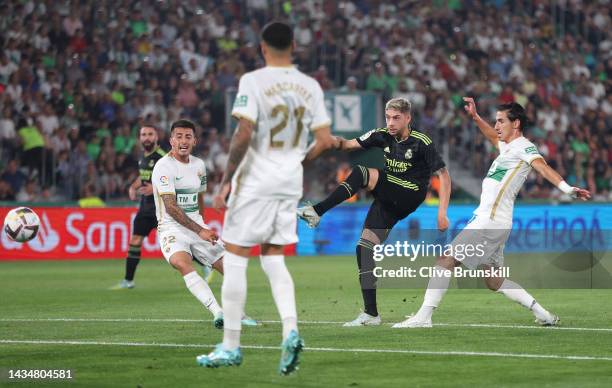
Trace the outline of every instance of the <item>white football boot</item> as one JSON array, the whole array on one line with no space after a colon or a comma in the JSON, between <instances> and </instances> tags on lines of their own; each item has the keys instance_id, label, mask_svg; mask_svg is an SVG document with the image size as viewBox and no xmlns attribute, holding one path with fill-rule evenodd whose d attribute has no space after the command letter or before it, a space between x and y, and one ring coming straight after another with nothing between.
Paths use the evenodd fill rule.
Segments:
<instances>
[{"instance_id":1,"label":"white football boot","mask_svg":"<svg viewBox=\"0 0 612 388\"><path fill-rule=\"evenodd\" d=\"M297 209L297 216L307 222L308 226L311 228L315 228L319 225L321 218L314 209L312 205L308 205Z\"/></svg>"},{"instance_id":2,"label":"white football boot","mask_svg":"<svg viewBox=\"0 0 612 388\"><path fill-rule=\"evenodd\" d=\"M556 326L560 323L560 319L557 315L550 313L549 312L549 316L543 319L537 318L535 320L536 323L542 326Z\"/></svg>"},{"instance_id":3,"label":"white football boot","mask_svg":"<svg viewBox=\"0 0 612 388\"><path fill-rule=\"evenodd\" d=\"M392 325L392 328L431 328L432 324L431 317L427 320L423 320L417 319L416 315L409 315L407 319L401 322Z\"/></svg>"},{"instance_id":4,"label":"white football boot","mask_svg":"<svg viewBox=\"0 0 612 388\"><path fill-rule=\"evenodd\" d=\"M380 315L375 317L368 314L362 311L357 318L352 321L344 323L342 327L347 327L370 326L376 326L381 325L381 319Z\"/></svg>"}]
</instances>

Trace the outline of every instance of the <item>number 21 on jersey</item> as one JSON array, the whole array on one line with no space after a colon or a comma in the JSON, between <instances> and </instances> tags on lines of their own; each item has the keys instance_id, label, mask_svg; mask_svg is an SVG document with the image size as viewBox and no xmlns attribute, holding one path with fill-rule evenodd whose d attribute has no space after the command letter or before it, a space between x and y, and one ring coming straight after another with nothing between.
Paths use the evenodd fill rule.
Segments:
<instances>
[{"instance_id":1,"label":"number 21 on jersey","mask_svg":"<svg viewBox=\"0 0 612 388\"><path fill-rule=\"evenodd\" d=\"M271 116L275 118L280 115L281 121L271 129L270 134L271 134L270 141L270 148L282 148L286 142L282 140L275 140L274 137L287 128L290 113L288 105L277 105L272 108ZM303 124L302 120L306 107L300 106L295 108L292 113L296 119L297 125L296 132L292 143L292 147L297 147L299 144L300 138L303 128Z\"/></svg>"}]
</instances>

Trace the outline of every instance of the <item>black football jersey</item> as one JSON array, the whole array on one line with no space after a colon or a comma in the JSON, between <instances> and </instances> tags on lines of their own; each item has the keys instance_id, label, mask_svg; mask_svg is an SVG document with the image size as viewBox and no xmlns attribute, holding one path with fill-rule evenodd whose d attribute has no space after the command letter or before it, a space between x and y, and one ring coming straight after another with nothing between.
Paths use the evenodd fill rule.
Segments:
<instances>
[{"instance_id":1,"label":"black football jersey","mask_svg":"<svg viewBox=\"0 0 612 388\"><path fill-rule=\"evenodd\" d=\"M158 147L149 154L144 156L140 159L138 163L139 171L140 178L143 183L147 183L151 184L151 180L153 169L158 160L162 158L166 154L162 149ZM144 212L150 212L155 213L155 204L153 195L141 196L140 207L139 211Z\"/></svg>"},{"instance_id":2,"label":"black football jersey","mask_svg":"<svg viewBox=\"0 0 612 388\"><path fill-rule=\"evenodd\" d=\"M387 128L380 128L369 131L355 140L365 149L374 147L383 149L385 164L384 170L390 182L415 191L427 190L431 176L434 172L446 166L444 162L437 151L431 139L426 135L413 129L407 139L399 141L388 132Z\"/></svg>"}]
</instances>

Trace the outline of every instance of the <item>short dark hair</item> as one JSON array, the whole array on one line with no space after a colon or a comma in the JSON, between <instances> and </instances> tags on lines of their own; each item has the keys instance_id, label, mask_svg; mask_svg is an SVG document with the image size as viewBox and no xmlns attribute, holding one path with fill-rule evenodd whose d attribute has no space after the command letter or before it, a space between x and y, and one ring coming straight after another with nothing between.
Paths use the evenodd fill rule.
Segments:
<instances>
[{"instance_id":1,"label":"short dark hair","mask_svg":"<svg viewBox=\"0 0 612 388\"><path fill-rule=\"evenodd\" d=\"M273 21L263 26L261 33L261 40L271 47L278 50L284 50L288 49L291 45L293 40L293 32L291 27L286 23L278 21Z\"/></svg>"},{"instance_id":2,"label":"short dark hair","mask_svg":"<svg viewBox=\"0 0 612 388\"><path fill-rule=\"evenodd\" d=\"M520 120L520 131L524 131L528 124L527 116L524 108L519 104L515 102L503 104L497 106L497 111L503 111L507 112L508 119L511 121Z\"/></svg>"},{"instance_id":3,"label":"short dark hair","mask_svg":"<svg viewBox=\"0 0 612 388\"><path fill-rule=\"evenodd\" d=\"M158 128L154 125L149 123L145 123L140 126L140 130L142 130L142 128L152 128L156 131L158 131Z\"/></svg>"},{"instance_id":4,"label":"short dark hair","mask_svg":"<svg viewBox=\"0 0 612 388\"><path fill-rule=\"evenodd\" d=\"M194 132L195 135L195 125L192 121L185 119L181 119L172 123L171 127L171 131L170 133L172 134L175 128L191 128Z\"/></svg>"}]
</instances>

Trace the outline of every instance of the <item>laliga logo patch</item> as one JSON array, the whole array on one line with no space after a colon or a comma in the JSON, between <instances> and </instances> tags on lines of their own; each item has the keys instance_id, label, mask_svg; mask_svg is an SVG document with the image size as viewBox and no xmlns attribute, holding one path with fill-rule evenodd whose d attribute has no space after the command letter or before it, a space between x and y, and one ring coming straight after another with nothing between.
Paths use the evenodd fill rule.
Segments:
<instances>
[{"instance_id":1,"label":"laliga logo patch","mask_svg":"<svg viewBox=\"0 0 612 388\"><path fill-rule=\"evenodd\" d=\"M370 131L362 135L359 139L363 141L364 141L371 136L374 131L373 129L372 131Z\"/></svg>"},{"instance_id":2,"label":"laliga logo patch","mask_svg":"<svg viewBox=\"0 0 612 388\"><path fill-rule=\"evenodd\" d=\"M161 176L160 178L160 182L163 184L168 184L168 177L166 176Z\"/></svg>"},{"instance_id":3,"label":"laliga logo patch","mask_svg":"<svg viewBox=\"0 0 612 388\"><path fill-rule=\"evenodd\" d=\"M412 150L410 149L408 149L405 154L405 158L407 159L411 159L413 155L412 154Z\"/></svg>"}]
</instances>

